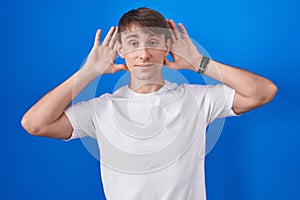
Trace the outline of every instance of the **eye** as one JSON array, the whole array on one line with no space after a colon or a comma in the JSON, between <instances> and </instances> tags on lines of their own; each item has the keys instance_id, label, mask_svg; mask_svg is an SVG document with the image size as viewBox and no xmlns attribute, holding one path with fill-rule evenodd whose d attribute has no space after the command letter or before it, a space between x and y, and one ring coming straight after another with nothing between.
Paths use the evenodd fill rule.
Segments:
<instances>
[{"instance_id":1,"label":"eye","mask_svg":"<svg viewBox=\"0 0 300 200\"><path fill-rule=\"evenodd\" d=\"M148 45L151 47L157 46L158 45L158 41L156 40L153 40L149 41Z\"/></svg>"},{"instance_id":2,"label":"eye","mask_svg":"<svg viewBox=\"0 0 300 200\"><path fill-rule=\"evenodd\" d=\"M129 44L130 47L135 47L139 44L135 41L130 41Z\"/></svg>"}]
</instances>

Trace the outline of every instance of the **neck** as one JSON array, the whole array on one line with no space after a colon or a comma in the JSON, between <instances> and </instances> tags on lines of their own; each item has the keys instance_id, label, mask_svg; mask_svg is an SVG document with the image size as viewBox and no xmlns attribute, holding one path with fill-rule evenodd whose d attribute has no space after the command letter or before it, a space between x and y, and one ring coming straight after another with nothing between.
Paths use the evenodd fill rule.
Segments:
<instances>
[{"instance_id":1,"label":"neck","mask_svg":"<svg viewBox=\"0 0 300 200\"><path fill-rule=\"evenodd\" d=\"M156 77L152 79L154 80L141 80L135 79L132 77L131 77L129 85L128 85L130 89L137 93L143 94L152 93L157 91L162 88L164 84L164 80L162 76L162 74L158 75L160 76L154 76Z\"/></svg>"}]
</instances>

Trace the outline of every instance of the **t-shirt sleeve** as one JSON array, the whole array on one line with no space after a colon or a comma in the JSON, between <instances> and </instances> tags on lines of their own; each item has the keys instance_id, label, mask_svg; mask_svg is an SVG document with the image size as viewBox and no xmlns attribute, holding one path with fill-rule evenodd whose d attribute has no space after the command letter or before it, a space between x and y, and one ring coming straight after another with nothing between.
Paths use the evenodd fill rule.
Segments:
<instances>
[{"instance_id":1,"label":"t-shirt sleeve","mask_svg":"<svg viewBox=\"0 0 300 200\"><path fill-rule=\"evenodd\" d=\"M92 100L88 101L85 101L71 105L67 108L64 112L68 118L73 128L72 136L66 141L70 140L83 137L88 136L95 138L96 138L94 122L94 105Z\"/></svg>"},{"instance_id":2,"label":"t-shirt sleeve","mask_svg":"<svg viewBox=\"0 0 300 200\"><path fill-rule=\"evenodd\" d=\"M232 109L235 94L235 90L229 87L224 84L219 84L212 86L208 86L207 95L206 97L209 102L208 123L210 123L216 119L218 118L222 118L232 116L237 116Z\"/></svg>"},{"instance_id":3,"label":"t-shirt sleeve","mask_svg":"<svg viewBox=\"0 0 300 200\"><path fill-rule=\"evenodd\" d=\"M192 88L200 107L200 109L203 113L205 115L207 124L209 124L218 118L222 118L232 116L237 116L232 109L235 94L235 90L229 87L224 84L219 84L215 85L192 85Z\"/></svg>"}]
</instances>

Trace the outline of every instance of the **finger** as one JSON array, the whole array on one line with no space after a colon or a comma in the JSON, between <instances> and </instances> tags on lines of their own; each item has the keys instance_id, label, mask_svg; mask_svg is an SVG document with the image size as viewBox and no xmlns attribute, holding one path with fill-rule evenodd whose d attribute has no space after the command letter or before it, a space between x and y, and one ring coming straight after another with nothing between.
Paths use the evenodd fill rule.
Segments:
<instances>
[{"instance_id":1,"label":"finger","mask_svg":"<svg viewBox=\"0 0 300 200\"><path fill-rule=\"evenodd\" d=\"M175 35L176 39L181 39L181 36L179 30L178 30L176 25L173 20L170 20L170 25Z\"/></svg>"},{"instance_id":2,"label":"finger","mask_svg":"<svg viewBox=\"0 0 300 200\"><path fill-rule=\"evenodd\" d=\"M94 43L94 47L98 46L100 43L100 39L101 31L99 28L96 33Z\"/></svg>"},{"instance_id":3,"label":"finger","mask_svg":"<svg viewBox=\"0 0 300 200\"><path fill-rule=\"evenodd\" d=\"M118 46L116 42L115 43L113 47L113 50L117 51Z\"/></svg>"},{"instance_id":4,"label":"finger","mask_svg":"<svg viewBox=\"0 0 300 200\"><path fill-rule=\"evenodd\" d=\"M178 25L180 29L183 34L184 38L189 38L188 34L183 24L181 23L178 24Z\"/></svg>"},{"instance_id":5,"label":"finger","mask_svg":"<svg viewBox=\"0 0 300 200\"><path fill-rule=\"evenodd\" d=\"M170 26L169 21L171 20L166 19L166 28L170 29Z\"/></svg>"},{"instance_id":6,"label":"finger","mask_svg":"<svg viewBox=\"0 0 300 200\"><path fill-rule=\"evenodd\" d=\"M176 39L174 32L170 24L170 20L167 20L167 27L170 33L170 38L173 43Z\"/></svg>"},{"instance_id":7,"label":"finger","mask_svg":"<svg viewBox=\"0 0 300 200\"><path fill-rule=\"evenodd\" d=\"M117 54L121 53L118 51L122 51L120 50L121 46L119 45L121 45L119 41L116 41L113 47L111 48L115 51L119 53Z\"/></svg>"},{"instance_id":8,"label":"finger","mask_svg":"<svg viewBox=\"0 0 300 200\"><path fill-rule=\"evenodd\" d=\"M112 26L106 36L102 44L102 46L108 46L109 43L114 32L115 28Z\"/></svg>"},{"instance_id":9,"label":"finger","mask_svg":"<svg viewBox=\"0 0 300 200\"><path fill-rule=\"evenodd\" d=\"M174 41L177 39L174 32L171 22L171 20L166 21L168 22L168 27L170 31L171 36L171 40Z\"/></svg>"},{"instance_id":10,"label":"finger","mask_svg":"<svg viewBox=\"0 0 300 200\"><path fill-rule=\"evenodd\" d=\"M114 48L116 43L118 31L118 27L116 27L114 31L110 41L108 45L109 47Z\"/></svg>"}]
</instances>

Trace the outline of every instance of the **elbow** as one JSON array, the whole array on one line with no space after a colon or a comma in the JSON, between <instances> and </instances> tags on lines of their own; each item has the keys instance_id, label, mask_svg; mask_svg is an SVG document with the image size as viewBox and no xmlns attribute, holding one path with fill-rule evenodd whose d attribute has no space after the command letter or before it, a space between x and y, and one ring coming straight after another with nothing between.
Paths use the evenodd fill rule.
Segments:
<instances>
[{"instance_id":1,"label":"elbow","mask_svg":"<svg viewBox=\"0 0 300 200\"><path fill-rule=\"evenodd\" d=\"M29 118L25 116L27 115L24 115L21 121L21 124L24 129L31 135L35 136L39 136L40 135L39 132L40 129L32 123L30 119L27 119Z\"/></svg>"},{"instance_id":2,"label":"elbow","mask_svg":"<svg viewBox=\"0 0 300 200\"><path fill-rule=\"evenodd\" d=\"M277 86L273 83L272 82L271 91L272 95L271 93L271 99L269 100L272 100L275 96L278 90Z\"/></svg>"},{"instance_id":3,"label":"elbow","mask_svg":"<svg viewBox=\"0 0 300 200\"><path fill-rule=\"evenodd\" d=\"M263 93L261 100L261 105L263 105L269 103L271 101L272 101L276 94L278 90L277 86L273 83L272 82L268 83L268 84L264 92Z\"/></svg>"}]
</instances>

